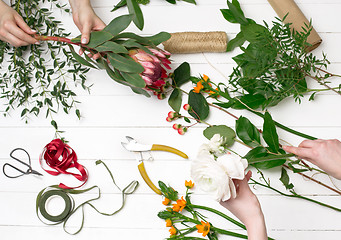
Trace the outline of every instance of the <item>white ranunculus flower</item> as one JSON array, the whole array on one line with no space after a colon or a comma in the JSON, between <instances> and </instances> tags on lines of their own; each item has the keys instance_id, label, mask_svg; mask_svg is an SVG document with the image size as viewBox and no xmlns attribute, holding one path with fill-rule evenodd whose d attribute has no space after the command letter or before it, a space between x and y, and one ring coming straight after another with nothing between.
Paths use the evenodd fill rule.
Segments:
<instances>
[{"instance_id":1,"label":"white ranunculus flower","mask_svg":"<svg viewBox=\"0 0 341 240\"><path fill-rule=\"evenodd\" d=\"M225 143L225 139L219 134L215 134L210 140L208 144L202 144L199 150L199 155L203 154L204 153L208 153L213 154L217 157L222 155L225 154L226 151L224 147L223 146Z\"/></svg>"},{"instance_id":2,"label":"white ranunculus flower","mask_svg":"<svg viewBox=\"0 0 341 240\"><path fill-rule=\"evenodd\" d=\"M198 158L192 162L191 173L192 178L201 189L206 192L212 193L214 197L217 201L225 201L231 198L236 198L236 189L232 180L233 179L243 179L245 175L245 169L247 166L247 160L241 159L237 156L229 153L217 158L217 161L210 153L201 152L198 156Z\"/></svg>"}]
</instances>

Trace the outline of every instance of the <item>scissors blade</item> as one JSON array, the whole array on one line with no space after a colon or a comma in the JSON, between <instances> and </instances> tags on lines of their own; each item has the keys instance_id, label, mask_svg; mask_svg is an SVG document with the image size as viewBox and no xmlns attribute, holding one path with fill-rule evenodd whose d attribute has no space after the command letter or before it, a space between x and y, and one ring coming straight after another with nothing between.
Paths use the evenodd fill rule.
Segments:
<instances>
[{"instance_id":1,"label":"scissors blade","mask_svg":"<svg viewBox=\"0 0 341 240\"><path fill-rule=\"evenodd\" d=\"M31 169L31 172L29 173L34 174L39 176L43 176L44 175L39 172L35 170Z\"/></svg>"},{"instance_id":2,"label":"scissors blade","mask_svg":"<svg viewBox=\"0 0 341 240\"><path fill-rule=\"evenodd\" d=\"M129 143L121 142L121 143L124 148L129 151L136 152L141 152L150 151L152 147L152 145L142 144L138 143L134 138L127 136L126 137Z\"/></svg>"}]
</instances>

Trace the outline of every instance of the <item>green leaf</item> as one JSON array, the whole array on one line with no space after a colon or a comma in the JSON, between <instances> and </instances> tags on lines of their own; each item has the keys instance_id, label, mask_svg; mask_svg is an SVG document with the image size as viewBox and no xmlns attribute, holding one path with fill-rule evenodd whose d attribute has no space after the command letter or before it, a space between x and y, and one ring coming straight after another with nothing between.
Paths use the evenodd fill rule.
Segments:
<instances>
[{"instance_id":1,"label":"green leaf","mask_svg":"<svg viewBox=\"0 0 341 240\"><path fill-rule=\"evenodd\" d=\"M167 198L173 201L176 201L178 198L178 192L173 189L173 188L165 186L167 185L165 184L161 181L159 181L158 184L163 195Z\"/></svg>"},{"instance_id":2,"label":"green leaf","mask_svg":"<svg viewBox=\"0 0 341 240\"><path fill-rule=\"evenodd\" d=\"M111 11L111 12L115 11L120 8L126 6L127 2L126 0L122 0L117 4L116 4L112 10Z\"/></svg>"},{"instance_id":3,"label":"green leaf","mask_svg":"<svg viewBox=\"0 0 341 240\"><path fill-rule=\"evenodd\" d=\"M286 188L287 189L291 189L295 186L291 183L289 183L290 179L288 175L286 170L282 167L280 180Z\"/></svg>"},{"instance_id":4,"label":"green leaf","mask_svg":"<svg viewBox=\"0 0 341 240\"><path fill-rule=\"evenodd\" d=\"M57 123L53 120L51 120L51 125L56 129L54 130L58 130L58 128Z\"/></svg>"},{"instance_id":5,"label":"green leaf","mask_svg":"<svg viewBox=\"0 0 341 240\"><path fill-rule=\"evenodd\" d=\"M216 134L220 134L225 139L226 143L225 145L227 146L231 146L235 141L236 134L234 130L231 128L225 125L216 125L208 127L203 131L204 136L208 139L210 139Z\"/></svg>"},{"instance_id":6,"label":"green leaf","mask_svg":"<svg viewBox=\"0 0 341 240\"><path fill-rule=\"evenodd\" d=\"M239 1L232 1L232 3L229 1L227 1L227 2L229 13L226 12L228 11L224 11L225 13L224 17L225 17L227 13L228 18L226 20L230 21L232 23L240 23L241 25L245 25L249 24L248 20L245 17L243 11L242 11L238 2Z\"/></svg>"},{"instance_id":7,"label":"green leaf","mask_svg":"<svg viewBox=\"0 0 341 240\"><path fill-rule=\"evenodd\" d=\"M236 131L237 135L243 142L249 146L254 147L261 145L260 138L260 134L257 128L246 118L241 116L237 121L236 119Z\"/></svg>"},{"instance_id":8,"label":"green leaf","mask_svg":"<svg viewBox=\"0 0 341 240\"><path fill-rule=\"evenodd\" d=\"M150 46L153 46L154 44L146 38L144 37L142 37L134 33L130 32L125 32L120 34L119 34L115 36L114 40L121 39L135 39L138 43Z\"/></svg>"},{"instance_id":9,"label":"green leaf","mask_svg":"<svg viewBox=\"0 0 341 240\"><path fill-rule=\"evenodd\" d=\"M254 94L256 95L251 94L247 94L245 95L239 96L235 98L235 103L232 108L235 109L247 109L247 107L248 107L255 110L256 109L258 109L266 100L266 99L263 95L259 94Z\"/></svg>"},{"instance_id":10,"label":"green leaf","mask_svg":"<svg viewBox=\"0 0 341 240\"><path fill-rule=\"evenodd\" d=\"M127 1L127 5L129 13L133 15L133 21L137 27L141 30L143 29L144 25L144 21L143 14L139 5L136 1L137 0L125 0Z\"/></svg>"},{"instance_id":11,"label":"green leaf","mask_svg":"<svg viewBox=\"0 0 341 240\"><path fill-rule=\"evenodd\" d=\"M174 212L169 211L165 210L163 211L161 211L158 213L158 217L165 220L168 219L170 219L174 217Z\"/></svg>"},{"instance_id":12,"label":"green leaf","mask_svg":"<svg viewBox=\"0 0 341 240\"><path fill-rule=\"evenodd\" d=\"M87 43L87 47L92 48L94 48L102 44L107 41L111 40L113 37L114 36L110 33L103 30L101 31L95 31L91 32L90 36L90 40L88 44Z\"/></svg>"},{"instance_id":13,"label":"green leaf","mask_svg":"<svg viewBox=\"0 0 341 240\"><path fill-rule=\"evenodd\" d=\"M279 140L276 129L275 124L270 114L266 111L264 115L263 134L263 138L268 145L272 152L277 153L278 153L279 147Z\"/></svg>"},{"instance_id":14,"label":"green leaf","mask_svg":"<svg viewBox=\"0 0 341 240\"><path fill-rule=\"evenodd\" d=\"M77 61L81 64L89 67L97 69L95 66L94 66L89 62L76 53L73 47L74 46L69 45L71 52L72 55L75 59Z\"/></svg>"},{"instance_id":15,"label":"green leaf","mask_svg":"<svg viewBox=\"0 0 341 240\"><path fill-rule=\"evenodd\" d=\"M142 78L138 73L129 73L121 72L122 77L129 83L134 86L138 88L144 88L146 85L145 81Z\"/></svg>"},{"instance_id":16,"label":"green leaf","mask_svg":"<svg viewBox=\"0 0 341 240\"><path fill-rule=\"evenodd\" d=\"M108 41L96 47L95 50L97 50L99 52L106 52L108 51L116 53L128 53L128 51L125 47L121 45L111 41Z\"/></svg>"},{"instance_id":17,"label":"green leaf","mask_svg":"<svg viewBox=\"0 0 341 240\"><path fill-rule=\"evenodd\" d=\"M134 93L143 95L147 97L150 97L150 94L145 90L144 89L131 86L130 87L131 89Z\"/></svg>"},{"instance_id":18,"label":"green leaf","mask_svg":"<svg viewBox=\"0 0 341 240\"><path fill-rule=\"evenodd\" d=\"M264 158L269 156L274 157L278 155L269 154L267 149L261 146L259 147L257 147L249 151L244 157L246 159L247 159L249 164L257 168L262 169L268 169L279 166L283 165L286 161L285 159L268 160L264 160ZM258 162L258 159L263 159L261 162Z\"/></svg>"},{"instance_id":19,"label":"green leaf","mask_svg":"<svg viewBox=\"0 0 341 240\"><path fill-rule=\"evenodd\" d=\"M255 23L251 23L251 24L241 26L241 31L246 40L250 42L254 42L259 40L259 36L262 36L264 39L264 35L270 35L270 33L268 29L261 25Z\"/></svg>"},{"instance_id":20,"label":"green leaf","mask_svg":"<svg viewBox=\"0 0 341 240\"><path fill-rule=\"evenodd\" d=\"M156 46L162 43L163 42L168 41L166 40L170 39L171 36L172 35L167 32L159 32L159 33L149 37L144 37L147 39L151 42Z\"/></svg>"},{"instance_id":21,"label":"green leaf","mask_svg":"<svg viewBox=\"0 0 341 240\"><path fill-rule=\"evenodd\" d=\"M204 120L208 117L209 113L209 106L205 98L202 94L193 92L193 90L191 90L189 94L188 103L192 108L193 109L189 111L189 114L196 119L199 120L203 121Z\"/></svg>"},{"instance_id":22,"label":"green leaf","mask_svg":"<svg viewBox=\"0 0 341 240\"><path fill-rule=\"evenodd\" d=\"M185 2L191 3L196 5L196 1L194 0L182 0Z\"/></svg>"},{"instance_id":23,"label":"green leaf","mask_svg":"<svg viewBox=\"0 0 341 240\"><path fill-rule=\"evenodd\" d=\"M144 71L144 70L143 66L136 62L131 58L129 57L125 57L115 53L108 53L108 57L110 62L113 67L119 70L124 72L135 73L140 73Z\"/></svg>"},{"instance_id":24,"label":"green leaf","mask_svg":"<svg viewBox=\"0 0 341 240\"><path fill-rule=\"evenodd\" d=\"M190 67L189 63L185 62L183 62L179 67L174 70L174 78L173 76L174 84L178 87L179 87L184 84L188 82L189 81L191 76L190 75Z\"/></svg>"},{"instance_id":25,"label":"green leaf","mask_svg":"<svg viewBox=\"0 0 341 240\"><path fill-rule=\"evenodd\" d=\"M243 33L241 32L237 34L235 38L231 40L227 43L227 47L226 51L228 52L233 50L237 47L239 47L243 45L246 40Z\"/></svg>"},{"instance_id":26,"label":"green leaf","mask_svg":"<svg viewBox=\"0 0 341 240\"><path fill-rule=\"evenodd\" d=\"M165 0L168 2L172 4L176 4L176 0Z\"/></svg>"},{"instance_id":27,"label":"green leaf","mask_svg":"<svg viewBox=\"0 0 341 240\"><path fill-rule=\"evenodd\" d=\"M76 109L75 112L79 120L81 117L80 110L78 109Z\"/></svg>"},{"instance_id":28,"label":"green leaf","mask_svg":"<svg viewBox=\"0 0 341 240\"><path fill-rule=\"evenodd\" d=\"M129 86L129 85L123 77L119 74L113 71L110 67L106 61L102 60L102 64L103 64L109 77L113 79L115 81L119 83L124 85Z\"/></svg>"},{"instance_id":29,"label":"green leaf","mask_svg":"<svg viewBox=\"0 0 341 240\"><path fill-rule=\"evenodd\" d=\"M182 95L181 91L177 88L175 88L171 94L168 100L168 103L175 112L179 112L181 107L182 101Z\"/></svg>"},{"instance_id":30,"label":"green leaf","mask_svg":"<svg viewBox=\"0 0 341 240\"><path fill-rule=\"evenodd\" d=\"M133 19L134 16L130 15L122 15L112 20L103 30L103 31L108 32L113 36L115 36L120 33L128 27Z\"/></svg>"}]
</instances>

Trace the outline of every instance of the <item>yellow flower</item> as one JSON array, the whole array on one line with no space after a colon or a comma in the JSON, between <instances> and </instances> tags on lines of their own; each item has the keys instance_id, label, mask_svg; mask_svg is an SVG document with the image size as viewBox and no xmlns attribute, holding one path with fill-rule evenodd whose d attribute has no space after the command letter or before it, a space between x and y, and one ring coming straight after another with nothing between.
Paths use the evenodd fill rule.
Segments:
<instances>
[{"instance_id":1,"label":"yellow flower","mask_svg":"<svg viewBox=\"0 0 341 240\"><path fill-rule=\"evenodd\" d=\"M177 231L173 225L169 230L170 234L172 235L176 235L177 233Z\"/></svg>"},{"instance_id":2,"label":"yellow flower","mask_svg":"<svg viewBox=\"0 0 341 240\"><path fill-rule=\"evenodd\" d=\"M171 219L167 219L165 220L166 222L166 227L171 227L172 226L172 222Z\"/></svg>"},{"instance_id":3,"label":"yellow flower","mask_svg":"<svg viewBox=\"0 0 341 240\"><path fill-rule=\"evenodd\" d=\"M193 188L194 184L191 180L189 181L185 180L185 184L186 188L190 189Z\"/></svg>"},{"instance_id":4,"label":"yellow flower","mask_svg":"<svg viewBox=\"0 0 341 240\"><path fill-rule=\"evenodd\" d=\"M198 233L202 233L202 237L203 235L204 237L208 234L210 230L210 226L209 222L207 222L201 221L201 224L196 225L197 230L198 228Z\"/></svg>"},{"instance_id":5,"label":"yellow flower","mask_svg":"<svg viewBox=\"0 0 341 240\"><path fill-rule=\"evenodd\" d=\"M187 203L183 198L182 196L181 199L178 199L176 204L173 204L173 211L178 212L180 211L181 212L185 207Z\"/></svg>"},{"instance_id":6,"label":"yellow flower","mask_svg":"<svg viewBox=\"0 0 341 240\"><path fill-rule=\"evenodd\" d=\"M167 206L168 205L170 204L171 200L167 198L165 198L163 202L162 200L162 204Z\"/></svg>"},{"instance_id":7,"label":"yellow flower","mask_svg":"<svg viewBox=\"0 0 341 240\"><path fill-rule=\"evenodd\" d=\"M194 86L194 91L192 91L196 93L200 93L200 92L204 87L202 83L202 81L201 81L197 82L197 84L195 88Z\"/></svg>"}]
</instances>

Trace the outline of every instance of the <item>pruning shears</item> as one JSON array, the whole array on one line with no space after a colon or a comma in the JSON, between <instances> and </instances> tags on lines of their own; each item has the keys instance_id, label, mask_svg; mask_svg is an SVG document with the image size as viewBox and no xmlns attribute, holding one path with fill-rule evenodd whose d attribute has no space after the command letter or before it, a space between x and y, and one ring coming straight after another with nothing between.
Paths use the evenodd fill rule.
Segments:
<instances>
[{"instance_id":1,"label":"pruning shears","mask_svg":"<svg viewBox=\"0 0 341 240\"><path fill-rule=\"evenodd\" d=\"M126 139L129 141L127 142L121 142L122 146L127 150L135 153L136 160L138 161L138 169L142 177L149 187L156 193L160 195L162 194L160 190L153 183L150 179L148 175L144 166L144 161L143 152L158 151L164 151L173 153L178 155L188 160L188 156L184 153L177 149L164 145L154 144L150 144L152 145L138 143L134 138L127 136L126 135ZM153 160L153 158L151 154L150 155L149 160Z\"/></svg>"}]
</instances>

